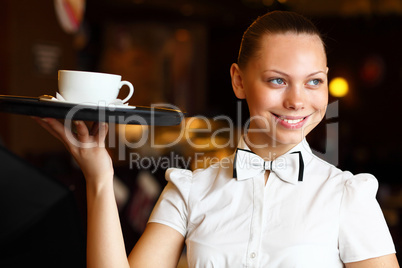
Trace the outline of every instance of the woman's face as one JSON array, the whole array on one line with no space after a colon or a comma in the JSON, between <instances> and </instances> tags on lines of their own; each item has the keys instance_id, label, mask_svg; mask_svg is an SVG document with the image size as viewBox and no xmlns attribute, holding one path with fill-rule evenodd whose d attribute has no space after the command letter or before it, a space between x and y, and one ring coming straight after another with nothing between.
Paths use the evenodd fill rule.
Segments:
<instances>
[{"instance_id":1,"label":"woman's face","mask_svg":"<svg viewBox=\"0 0 402 268\"><path fill-rule=\"evenodd\" d=\"M273 34L263 36L260 42L261 48L249 61L245 67L241 69L234 63L231 70L234 91L238 98L246 98L250 113L250 124L248 137L259 146L287 144L297 144L321 121L325 113L328 102L327 72L326 57L323 45L319 37L315 35L291 33L287 34Z\"/></svg>"}]
</instances>

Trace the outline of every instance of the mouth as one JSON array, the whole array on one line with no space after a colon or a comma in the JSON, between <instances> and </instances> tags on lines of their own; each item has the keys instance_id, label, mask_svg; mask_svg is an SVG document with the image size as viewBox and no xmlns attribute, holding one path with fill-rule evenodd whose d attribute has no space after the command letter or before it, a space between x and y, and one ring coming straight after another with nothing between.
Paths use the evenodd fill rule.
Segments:
<instances>
[{"instance_id":1,"label":"mouth","mask_svg":"<svg viewBox=\"0 0 402 268\"><path fill-rule=\"evenodd\" d=\"M286 127L290 127L295 128L301 127L309 116L288 116L280 115L272 113L279 123L280 123Z\"/></svg>"}]
</instances>

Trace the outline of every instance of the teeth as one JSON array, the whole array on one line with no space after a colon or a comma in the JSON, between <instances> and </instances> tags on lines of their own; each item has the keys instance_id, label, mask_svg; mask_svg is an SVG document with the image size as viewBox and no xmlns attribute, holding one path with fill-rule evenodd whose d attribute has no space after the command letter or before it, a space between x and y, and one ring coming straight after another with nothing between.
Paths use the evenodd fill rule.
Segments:
<instances>
[{"instance_id":1,"label":"teeth","mask_svg":"<svg viewBox=\"0 0 402 268\"><path fill-rule=\"evenodd\" d=\"M300 122L304 119L302 118L293 120L281 118L282 120L290 124L295 124Z\"/></svg>"}]
</instances>

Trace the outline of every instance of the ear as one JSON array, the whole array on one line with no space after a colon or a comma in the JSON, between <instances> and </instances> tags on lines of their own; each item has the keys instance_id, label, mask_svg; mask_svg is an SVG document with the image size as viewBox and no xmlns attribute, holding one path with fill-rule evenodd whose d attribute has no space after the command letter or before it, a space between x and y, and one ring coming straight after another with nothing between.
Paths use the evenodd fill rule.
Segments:
<instances>
[{"instance_id":1,"label":"ear","mask_svg":"<svg viewBox=\"0 0 402 268\"><path fill-rule=\"evenodd\" d=\"M242 73L238 65L239 64L233 63L230 69L231 78L232 86L234 92L237 98L241 99L245 99L246 97L245 91L244 89Z\"/></svg>"}]
</instances>

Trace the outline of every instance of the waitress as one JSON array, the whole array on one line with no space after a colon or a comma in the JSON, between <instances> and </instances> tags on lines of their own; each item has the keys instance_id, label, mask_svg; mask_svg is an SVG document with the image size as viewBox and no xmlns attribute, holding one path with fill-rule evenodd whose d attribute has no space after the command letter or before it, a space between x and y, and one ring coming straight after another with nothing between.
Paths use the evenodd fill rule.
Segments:
<instances>
[{"instance_id":1,"label":"waitress","mask_svg":"<svg viewBox=\"0 0 402 268\"><path fill-rule=\"evenodd\" d=\"M113 188L113 166L104 142L109 125L102 123L90 131L82 121L75 122L77 131L76 138L83 143L97 142L99 146L94 148L75 147L67 138L67 129L58 121L48 118L37 121L45 128L64 143L81 167L87 183L88 221L87 253L88 267L176 267L185 243L189 267L269 267L338 268L399 267L393 242L380 208L375 198L378 185L377 180L370 174L355 175L337 168L313 155L304 137L323 119L328 103L328 70L325 49L319 32L309 20L295 13L275 11L260 17L252 23L243 35L238 62L232 65L230 71L234 93L238 98L247 100L251 118L248 131L241 139L235 154L205 169L192 171L177 169L169 169L166 174L168 183L153 211L145 231L127 258Z\"/></svg>"}]
</instances>

